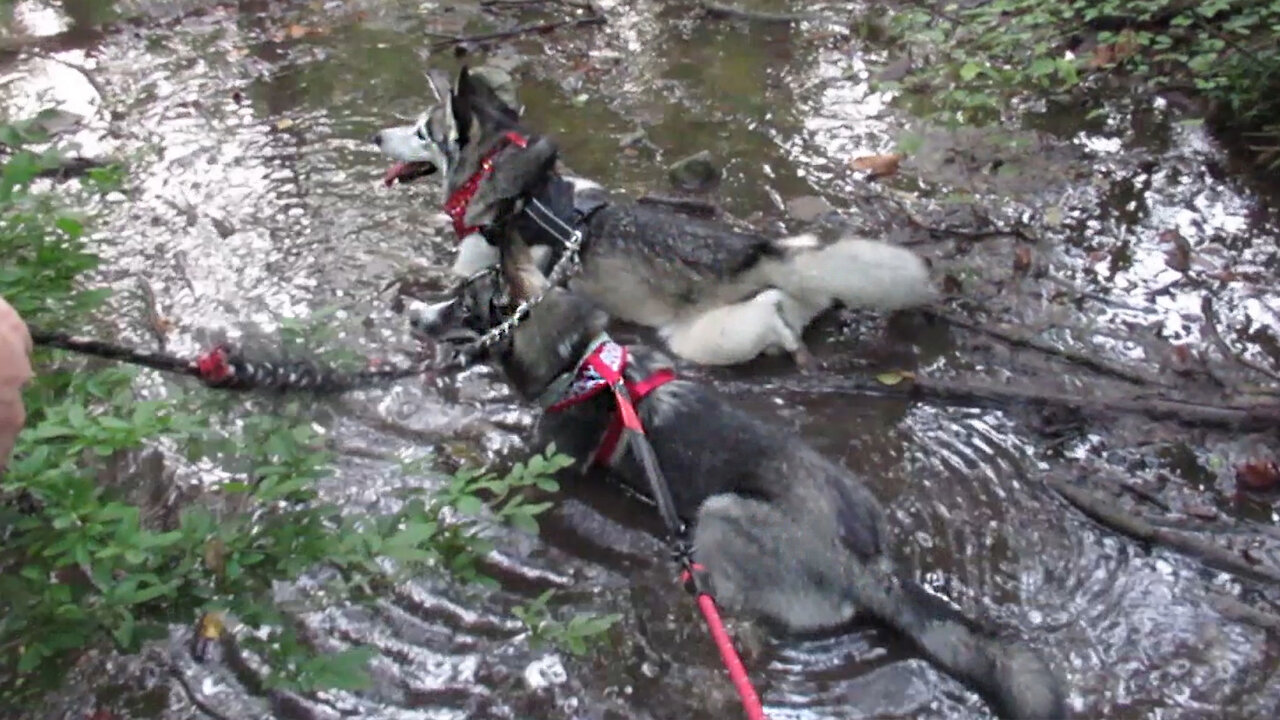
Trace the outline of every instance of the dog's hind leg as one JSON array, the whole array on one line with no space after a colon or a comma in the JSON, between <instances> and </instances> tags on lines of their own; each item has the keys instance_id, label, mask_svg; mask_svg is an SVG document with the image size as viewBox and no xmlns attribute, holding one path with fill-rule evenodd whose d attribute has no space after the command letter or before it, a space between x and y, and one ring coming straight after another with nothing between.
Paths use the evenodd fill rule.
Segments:
<instances>
[{"instance_id":1,"label":"dog's hind leg","mask_svg":"<svg viewBox=\"0 0 1280 720\"><path fill-rule=\"evenodd\" d=\"M660 333L671 351L684 359L704 365L732 365L749 361L761 354L779 349L790 354L802 368L813 364L813 360L801 338L802 329L814 315L783 291L768 289L747 300L730 305L720 306L691 317L678 320L660 329Z\"/></svg>"},{"instance_id":2,"label":"dog's hind leg","mask_svg":"<svg viewBox=\"0 0 1280 720\"><path fill-rule=\"evenodd\" d=\"M843 587L846 579L839 570L847 565L847 552L832 553L839 543L826 542L809 527L786 514L776 504L728 493L708 497L699 510L694 535L694 560L704 567L709 588L718 603L731 612L767 618L795 631L811 631L835 627L849 620L855 609Z\"/></svg>"}]
</instances>

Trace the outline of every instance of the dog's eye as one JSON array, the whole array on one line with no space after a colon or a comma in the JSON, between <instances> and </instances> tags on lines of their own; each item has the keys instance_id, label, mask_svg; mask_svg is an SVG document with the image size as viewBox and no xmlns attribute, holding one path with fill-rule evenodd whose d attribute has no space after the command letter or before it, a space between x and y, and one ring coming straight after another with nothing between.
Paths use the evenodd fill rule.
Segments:
<instances>
[{"instance_id":1,"label":"dog's eye","mask_svg":"<svg viewBox=\"0 0 1280 720\"><path fill-rule=\"evenodd\" d=\"M423 125L418 125L415 129L415 136L421 141L425 143L428 139L426 129Z\"/></svg>"}]
</instances>

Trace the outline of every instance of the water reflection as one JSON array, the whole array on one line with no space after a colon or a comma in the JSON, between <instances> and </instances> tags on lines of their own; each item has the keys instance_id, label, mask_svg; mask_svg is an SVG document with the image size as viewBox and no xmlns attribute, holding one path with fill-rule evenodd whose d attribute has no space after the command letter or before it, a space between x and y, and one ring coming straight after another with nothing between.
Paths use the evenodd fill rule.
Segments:
<instances>
[{"instance_id":1,"label":"water reflection","mask_svg":"<svg viewBox=\"0 0 1280 720\"><path fill-rule=\"evenodd\" d=\"M1172 126L1158 112L1151 121L1082 126L1080 118L1059 116L1009 133L1032 142L1020 151L980 133L949 135L896 118L866 81L880 52L800 29L752 28L696 20L678 5L613 2L605 28L515 43L525 54L502 54L518 73L531 122L556 133L573 168L631 192L662 188L664 161L709 148L727 167L722 199L732 212L778 220L777 200L818 193L840 208L897 191L925 218L944 216L957 202L987 202L995 219L1034 218L1035 259L1067 282L1118 303L1056 303L1040 281L1013 273L1013 240L992 240L961 254L935 248L945 270L964 273L990 313L1041 328L1053 342L1099 348L1117 361L1162 361L1171 342L1202 343L1199 296L1213 286L1225 321L1277 333L1280 307L1273 289L1211 273L1265 273L1279 266L1274 231L1244 187L1204 169L1219 153L1199 128ZM343 341L374 353L409 345L401 324L377 291L409 262L444 263L452 249L428 187L380 188L382 162L363 141L376 128L417 112L426 95L423 31L448 23L503 22L511 13L447 15L436 4L406 1L344 4L240 3L119 32L55 56L90 69L107 96L65 64L27 57L9 66L20 78L2 88L9 108L22 115L52 102L93 119L77 135L87 153L127 157L132 171L126 194L99 207L112 282L146 278L176 325L171 350L192 353L210 331L269 330L328 306L342 308L332 323ZM1155 433L1146 422L1117 422L1047 451L1034 414L903 405L840 393L838 372L796 389L787 368L704 374L745 405L798 429L816 445L862 474L889 506L900 558L923 580L967 610L1019 629L1069 674L1077 712L1114 717L1256 715L1277 703L1274 654L1259 631L1221 620L1205 603L1206 579L1233 590L1232 582L1184 559L1104 533L1062 504L1041 482L1046 475L1073 476L1089 461L1122 475L1145 458ZM371 611L335 608L307 619L317 634L336 644L371 643L380 650L374 692L326 694L317 710L383 718L582 717L712 718L734 713L733 700L699 624L644 526L649 510L590 488L569 491L545 541L502 532L504 591L486 594L424 577ZM521 453L531 416L485 371L475 371L449 396L413 383L325 410L330 435L350 450L328 492L352 508L386 509L398 487L435 482L396 471L395 458L427 452L486 459ZM777 718L982 716L983 704L875 629L859 628L842 637L771 644L753 667ZM1093 393L1112 386L1063 378L1061 370L990 344L894 335L877 319L857 319L816 342L829 358L851 356L863 372L877 367L878 345L939 375L985 373L1005 381L1037 376ZM510 608L557 583L574 589L570 610L624 613L614 647L581 660L529 648ZM850 158L893 149L905 133L919 131L925 145L886 189L871 187L848 168ZM88 23L53 5L27 1L15 5L14 30L50 37ZM211 700L251 717L266 707L217 667L189 668ZM1192 270L1170 268L1168 230L1190 243ZM662 154L625 154L618 142L640 127ZM1248 446L1209 443L1227 468ZM862 220L884 226L892 210Z\"/></svg>"}]
</instances>

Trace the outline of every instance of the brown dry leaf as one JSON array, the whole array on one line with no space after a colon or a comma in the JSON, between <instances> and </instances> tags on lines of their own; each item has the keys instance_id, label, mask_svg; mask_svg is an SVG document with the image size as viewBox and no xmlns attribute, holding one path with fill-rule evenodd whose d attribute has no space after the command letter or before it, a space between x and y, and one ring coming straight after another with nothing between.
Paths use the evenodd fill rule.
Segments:
<instances>
[{"instance_id":1,"label":"brown dry leaf","mask_svg":"<svg viewBox=\"0 0 1280 720\"><path fill-rule=\"evenodd\" d=\"M1236 281L1240 279L1238 274L1230 270L1225 269L1206 273L1208 278L1228 283Z\"/></svg>"},{"instance_id":2,"label":"brown dry leaf","mask_svg":"<svg viewBox=\"0 0 1280 720\"><path fill-rule=\"evenodd\" d=\"M226 552L226 546L219 538L213 538L206 542L203 552L203 558L206 568L215 575L221 576L225 570Z\"/></svg>"},{"instance_id":3,"label":"brown dry leaf","mask_svg":"<svg viewBox=\"0 0 1280 720\"><path fill-rule=\"evenodd\" d=\"M157 315L151 319L151 326L155 333L163 336L167 336L171 332L174 327L173 321L169 318L164 316Z\"/></svg>"},{"instance_id":4,"label":"brown dry leaf","mask_svg":"<svg viewBox=\"0 0 1280 720\"><path fill-rule=\"evenodd\" d=\"M1176 362L1183 365L1189 364L1193 357L1191 346L1188 344L1178 344L1173 346L1172 351L1173 356Z\"/></svg>"},{"instance_id":5,"label":"brown dry leaf","mask_svg":"<svg viewBox=\"0 0 1280 720\"><path fill-rule=\"evenodd\" d=\"M1013 266L1013 270L1018 273L1026 272L1031 267L1032 261L1032 253L1030 247L1025 245L1018 245L1015 250L1015 254Z\"/></svg>"},{"instance_id":6,"label":"brown dry leaf","mask_svg":"<svg viewBox=\"0 0 1280 720\"><path fill-rule=\"evenodd\" d=\"M275 123L275 128L278 130L284 130L292 127L295 123L292 119L285 117L287 118L282 118Z\"/></svg>"},{"instance_id":7,"label":"brown dry leaf","mask_svg":"<svg viewBox=\"0 0 1280 720\"><path fill-rule=\"evenodd\" d=\"M1257 460L1249 462L1242 463L1236 467L1236 481L1238 485L1248 490L1263 491L1276 489L1280 484L1280 464L1275 461L1263 460Z\"/></svg>"},{"instance_id":8,"label":"brown dry leaf","mask_svg":"<svg viewBox=\"0 0 1280 720\"><path fill-rule=\"evenodd\" d=\"M961 293L963 289L963 284L961 280L953 274L947 274L943 277L942 284L943 292L949 295L957 295Z\"/></svg>"},{"instance_id":9,"label":"brown dry leaf","mask_svg":"<svg viewBox=\"0 0 1280 720\"><path fill-rule=\"evenodd\" d=\"M896 174L904 157L903 153L890 153L881 155L863 156L855 159L850 163L854 169L868 171L872 178L886 177Z\"/></svg>"},{"instance_id":10,"label":"brown dry leaf","mask_svg":"<svg viewBox=\"0 0 1280 720\"><path fill-rule=\"evenodd\" d=\"M1189 270L1191 257L1189 246L1183 245L1178 245L1171 249L1166 254L1166 265L1172 269L1181 272L1185 272Z\"/></svg>"},{"instance_id":11,"label":"brown dry leaf","mask_svg":"<svg viewBox=\"0 0 1280 720\"><path fill-rule=\"evenodd\" d=\"M305 26L297 24L293 24L288 27L287 34L291 39L299 39L311 34L311 30Z\"/></svg>"}]
</instances>

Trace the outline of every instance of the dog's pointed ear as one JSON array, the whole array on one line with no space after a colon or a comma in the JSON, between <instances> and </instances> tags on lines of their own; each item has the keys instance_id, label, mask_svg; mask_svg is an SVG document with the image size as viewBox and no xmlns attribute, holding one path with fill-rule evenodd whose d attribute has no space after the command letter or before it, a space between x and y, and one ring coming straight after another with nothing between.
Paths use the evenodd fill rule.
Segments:
<instances>
[{"instance_id":1,"label":"dog's pointed ear","mask_svg":"<svg viewBox=\"0 0 1280 720\"><path fill-rule=\"evenodd\" d=\"M464 64L459 71L458 77L450 97L451 109L458 135L459 145L466 144L476 119L474 105L475 86L470 74L468 67Z\"/></svg>"},{"instance_id":2,"label":"dog's pointed ear","mask_svg":"<svg viewBox=\"0 0 1280 720\"><path fill-rule=\"evenodd\" d=\"M465 212L464 221L467 226L485 228L508 219L510 214L519 210L518 203L552 172L558 155L558 149L548 137L532 138L525 148L510 148L503 151L499 160L493 163L493 172L481 181Z\"/></svg>"},{"instance_id":3,"label":"dog's pointed ear","mask_svg":"<svg viewBox=\"0 0 1280 720\"><path fill-rule=\"evenodd\" d=\"M443 103L449 94L449 84L447 76L441 77L435 70L427 72L426 77L427 82L436 103Z\"/></svg>"}]
</instances>

